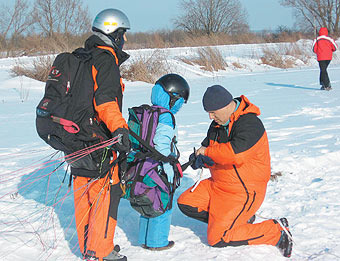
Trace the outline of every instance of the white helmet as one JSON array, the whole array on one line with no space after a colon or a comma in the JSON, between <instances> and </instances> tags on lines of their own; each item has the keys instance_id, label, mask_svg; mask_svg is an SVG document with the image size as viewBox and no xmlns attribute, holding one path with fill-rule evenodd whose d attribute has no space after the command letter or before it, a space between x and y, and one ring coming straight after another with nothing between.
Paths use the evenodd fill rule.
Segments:
<instances>
[{"instance_id":1,"label":"white helmet","mask_svg":"<svg viewBox=\"0 0 340 261\"><path fill-rule=\"evenodd\" d=\"M97 14L97 15L94 20L92 26L92 31L98 31L103 33L107 35L111 34L119 29L127 30L130 29L130 24L129 20L125 14L119 10L115 9L106 9Z\"/></svg>"}]
</instances>

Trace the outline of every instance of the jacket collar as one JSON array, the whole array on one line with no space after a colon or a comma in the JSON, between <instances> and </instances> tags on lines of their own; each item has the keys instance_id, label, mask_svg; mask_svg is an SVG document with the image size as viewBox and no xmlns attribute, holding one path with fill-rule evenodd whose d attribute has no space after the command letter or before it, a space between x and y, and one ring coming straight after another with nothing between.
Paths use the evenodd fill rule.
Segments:
<instances>
[{"instance_id":1,"label":"jacket collar","mask_svg":"<svg viewBox=\"0 0 340 261\"><path fill-rule=\"evenodd\" d=\"M231 121L236 121L240 118L239 117L245 114L252 113L256 114L257 116L260 115L260 109L255 105L251 103L248 99L248 98L243 95L237 98L236 98L240 103L239 108L230 116Z\"/></svg>"},{"instance_id":2,"label":"jacket collar","mask_svg":"<svg viewBox=\"0 0 340 261\"><path fill-rule=\"evenodd\" d=\"M106 35L96 32L95 32L86 40L85 44L85 48L87 49L91 49L95 48L99 46L110 47L104 49L109 49L116 54L116 56L118 60L118 67L130 57L130 55L113 45L111 41Z\"/></svg>"},{"instance_id":3,"label":"jacket collar","mask_svg":"<svg viewBox=\"0 0 340 261\"><path fill-rule=\"evenodd\" d=\"M248 98L243 95L234 99L238 101L239 101L239 105L237 109L232 114L229 120L229 129L231 129L231 127L235 121L237 121L241 116L249 113L253 113L257 115L257 116L260 115L260 109L255 105L251 103L248 99ZM213 126L216 127L220 127L222 126L213 121Z\"/></svg>"}]
</instances>

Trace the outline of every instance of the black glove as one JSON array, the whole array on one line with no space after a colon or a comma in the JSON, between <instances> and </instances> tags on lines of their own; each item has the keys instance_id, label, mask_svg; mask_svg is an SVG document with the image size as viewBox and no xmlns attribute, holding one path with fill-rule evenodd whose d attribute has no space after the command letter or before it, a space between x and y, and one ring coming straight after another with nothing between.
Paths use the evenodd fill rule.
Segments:
<instances>
[{"instance_id":1,"label":"black glove","mask_svg":"<svg viewBox=\"0 0 340 261\"><path fill-rule=\"evenodd\" d=\"M192 162L191 167L195 170L200 168L205 167L205 164L209 166L215 165L214 164L214 162L210 157L199 154L197 157L195 153L192 153L189 158L189 161Z\"/></svg>"},{"instance_id":2,"label":"black glove","mask_svg":"<svg viewBox=\"0 0 340 261\"><path fill-rule=\"evenodd\" d=\"M128 129L124 128L119 128L112 133L112 137L114 137L118 136L118 142L114 143L112 147L113 147L114 150L119 152L120 153L126 153L130 151L131 145L129 138L129 133Z\"/></svg>"}]
</instances>

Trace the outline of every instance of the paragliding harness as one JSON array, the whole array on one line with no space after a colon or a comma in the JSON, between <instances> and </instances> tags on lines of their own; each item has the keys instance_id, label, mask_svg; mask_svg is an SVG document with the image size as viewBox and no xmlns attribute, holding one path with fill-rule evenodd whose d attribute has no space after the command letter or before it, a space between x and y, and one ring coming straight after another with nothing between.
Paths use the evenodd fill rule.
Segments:
<instances>
[{"instance_id":1,"label":"paragliding harness","mask_svg":"<svg viewBox=\"0 0 340 261\"><path fill-rule=\"evenodd\" d=\"M110 157L112 152L105 146L94 148L99 144L112 138L111 134L104 123L99 120L95 111L93 103L94 89L94 84L91 71L93 57L105 51L98 48L90 50L79 48L71 53L66 52L58 55L54 61L46 83L44 96L36 108L36 128L39 136L48 144L55 149L64 152L66 161L74 168L86 170L89 176L93 178L94 173L104 176L110 167ZM82 150L81 156L66 157Z\"/></svg>"},{"instance_id":2,"label":"paragliding harness","mask_svg":"<svg viewBox=\"0 0 340 261\"><path fill-rule=\"evenodd\" d=\"M123 192L125 192L124 197L129 200L132 207L142 215L149 218L156 217L162 214L167 210L172 209L172 200L176 189L180 184L180 177L183 177L181 166L178 161L179 153L175 145L175 137L170 145L177 150L176 157L172 156L165 156L155 149L153 141L159 120L159 116L164 113L170 113L175 128L175 119L172 113L168 110L159 106L150 106L145 104L138 107L129 108L129 116L128 123L132 150L129 154L127 159L128 163L127 171L121 177L121 181ZM163 163L170 163L174 170L174 179L170 184L163 167Z\"/></svg>"}]
</instances>

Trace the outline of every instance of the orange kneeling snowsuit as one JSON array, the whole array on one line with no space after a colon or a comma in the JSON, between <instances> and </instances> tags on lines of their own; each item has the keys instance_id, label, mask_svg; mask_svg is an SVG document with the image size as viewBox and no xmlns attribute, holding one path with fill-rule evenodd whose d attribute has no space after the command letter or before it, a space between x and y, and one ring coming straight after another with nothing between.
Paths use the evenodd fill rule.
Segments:
<instances>
[{"instance_id":1,"label":"orange kneeling snowsuit","mask_svg":"<svg viewBox=\"0 0 340 261\"><path fill-rule=\"evenodd\" d=\"M252 104L244 95L237 99L240 107L231 115L229 125L221 126L214 122L210 126L207 136L201 144L206 147L205 154L216 163L210 168L211 178L201 181L193 193L188 189L179 197L178 202L179 207L184 214L204 222L208 223L207 237L210 245L217 247L263 244L276 245L281 237L281 228L274 219L255 224L251 224L247 222L256 212L260 207L265 197L266 189L271 174L269 146L266 132L262 123L257 116L260 112L259 108Z\"/></svg>"}]
</instances>

